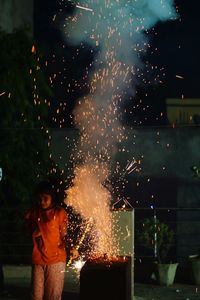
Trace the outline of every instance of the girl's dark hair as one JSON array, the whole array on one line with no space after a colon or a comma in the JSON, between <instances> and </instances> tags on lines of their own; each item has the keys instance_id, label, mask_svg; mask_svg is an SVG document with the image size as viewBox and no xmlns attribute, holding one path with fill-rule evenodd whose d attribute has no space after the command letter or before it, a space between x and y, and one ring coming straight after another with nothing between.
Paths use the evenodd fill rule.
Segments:
<instances>
[{"instance_id":1,"label":"girl's dark hair","mask_svg":"<svg viewBox=\"0 0 200 300\"><path fill-rule=\"evenodd\" d=\"M52 199L55 204L56 200L56 189L54 185L49 181L42 181L38 183L35 189L35 195L37 199L39 198L39 194L43 194L44 193L48 194L52 196Z\"/></svg>"}]
</instances>

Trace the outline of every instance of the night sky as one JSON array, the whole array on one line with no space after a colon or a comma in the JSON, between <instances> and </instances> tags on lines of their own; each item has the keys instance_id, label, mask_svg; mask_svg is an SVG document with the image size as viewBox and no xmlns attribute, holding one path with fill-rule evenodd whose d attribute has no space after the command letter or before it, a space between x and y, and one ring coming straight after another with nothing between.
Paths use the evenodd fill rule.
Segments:
<instances>
[{"instance_id":1,"label":"night sky","mask_svg":"<svg viewBox=\"0 0 200 300\"><path fill-rule=\"evenodd\" d=\"M179 13L180 17L178 21L164 23L158 25L158 35L153 37L151 44L157 47L158 51L154 54L153 60L156 64L163 65L165 69L166 75L165 85L168 92L168 97L180 97L182 93L186 98L195 97L199 98L199 85L200 77L199 72L200 62L199 58L200 48L200 42L199 31L200 27L199 10L200 5L198 1L194 0L186 1L188 0L180 0L176 2L179 8ZM181 75L185 79L181 80L174 76Z\"/></svg>"},{"instance_id":2,"label":"night sky","mask_svg":"<svg viewBox=\"0 0 200 300\"><path fill-rule=\"evenodd\" d=\"M167 124L166 118L160 118L160 113L165 111L165 98L199 98L200 66L200 61L199 57L200 49L200 41L199 32L200 24L199 11L200 5L198 0L178 0L174 2L178 5L179 17L176 21L159 22L149 34L151 48L143 60L150 62L149 64L157 67L154 72L149 75L151 83L158 73L163 83L146 85L142 84L137 87L137 93L134 99L130 99L126 100L123 108L127 111L122 121L128 125L160 125ZM87 93L87 80L83 81L85 71L94 58L91 53L90 49L87 45L79 50L79 56L76 55L76 49L65 43L60 24L63 19L72 9L69 4L64 7L59 1L49 0L47 6L43 1L35 0L35 9L34 22L35 26L34 35L42 52L44 53L44 60L48 60L47 79L55 73L58 75L51 85L54 94L51 119L59 109L59 116L53 121L51 125L57 127L59 121L63 118L62 126L72 126L73 121L72 112L78 97ZM143 103L139 108L134 110L134 115L128 113L133 109L131 107L142 99ZM70 83L70 88L67 92L67 87Z\"/></svg>"}]
</instances>

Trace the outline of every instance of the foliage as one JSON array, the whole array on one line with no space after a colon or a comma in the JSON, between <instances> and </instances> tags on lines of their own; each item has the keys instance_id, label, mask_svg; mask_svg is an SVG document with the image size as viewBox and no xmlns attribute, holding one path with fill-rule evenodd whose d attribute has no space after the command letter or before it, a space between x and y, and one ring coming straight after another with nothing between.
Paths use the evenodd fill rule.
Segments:
<instances>
[{"instance_id":1,"label":"foliage","mask_svg":"<svg viewBox=\"0 0 200 300\"><path fill-rule=\"evenodd\" d=\"M50 97L50 90L47 84L43 73L40 68L38 55L32 50L33 42L28 36L24 30L20 29L12 33L8 33L0 32L0 41L1 45L0 52L0 150L0 165L3 170L3 180L0 185L1 191L1 205L7 206L20 205L29 200L32 187L38 176L43 176L51 167L49 143L49 133L47 133L48 107L46 97Z\"/></svg>"},{"instance_id":2,"label":"foliage","mask_svg":"<svg viewBox=\"0 0 200 300\"><path fill-rule=\"evenodd\" d=\"M200 166L192 166L191 169L194 174L193 174L195 178L200 178Z\"/></svg>"},{"instance_id":3,"label":"foliage","mask_svg":"<svg viewBox=\"0 0 200 300\"><path fill-rule=\"evenodd\" d=\"M16 247L13 247L13 241L19 242L20 234L18 235L23 219L24 210L30 206L33 188L38 179L52 175L51 173L56 173L56 167L51 158L50 149L50 133L48 125L49 97L52 95L40 65L40 58L33 40L29 37L23 29L19 29L11 33L0 32L0 138L0 166L3 170L3 178L0 184L0 237L2 242L7 244L5 251L1 250L7 254L16 252Z\"/></svg>"},{"instance_id":4,"label":"foliage","mask_svg":"<svg viewBox=\"0 0 200 300\"><path fill-rule=\"evenodd\" d=\"M152 250L154 250L155 244L156 243L157 247L157 258L159 263L164 263L166 262L169 251L172 246L174 239L174 230L170 229L168 225L164 223L159 221L158 219L150 218L145 218L141 223L141 230L138 234L138 237L141 242L148 248ZM155 240L155 235L156 237L156 241Z\"/></svg>"}]
</instances>

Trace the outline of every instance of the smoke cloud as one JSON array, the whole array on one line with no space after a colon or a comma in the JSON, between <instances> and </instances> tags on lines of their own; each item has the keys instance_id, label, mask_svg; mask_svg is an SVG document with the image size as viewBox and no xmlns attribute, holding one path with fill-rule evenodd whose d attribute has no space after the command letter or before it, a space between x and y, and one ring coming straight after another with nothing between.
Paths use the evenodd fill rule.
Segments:
<instances>
[{"instance_id":1,"label":"smoke cloud","mask_svg":"<svg viewBox=\"0 0 200 300\"><path fill-rule=\"evenodd\" d=\"M112 240L112 232L110 218L110 194L103 185L109 174L109 165L113 156L117 150L117 144L127 139L125 128L121 125L120 120L121 115L120 108L122 102L126 95L127 91L134 96L135 90L134 80L138 71L138 67L142 67L141 54L145 52L148 46L147 31L159 21L174 20L176 17L176 12L172 0L81 0L73 3L75 7L73 15L67 17L64 25L66 37L69 43L76 45L86 43L97 49L97 53L94 63L94 71L90 76L90 91L88 95L80 99L77 106L74 111L75 123L80 131L80 137L79 150L75 159L75 163L79 162L75 168L75 173L74 186L68 190L68 199L65 200L77 209L86 219L91 216L96 226L96 233L99 229L99 243L96 248L103 254L107 250L101 245L108 244L101 241Z\"/></svg>"},{"instance_id":2,"label":"smoke cloud","mask_svg":"<svg viewBox=\"0 0 200 300\"><path fill-rule=\"evenodd\" d=\"M78 45L82 42L101 47L101 52L102 63L105 62L105 52L109 49L115 52L115 59L135 65L136 61L133 60L138 56L138 50L142 50L146 43L145 42L144 32L154 26L159 21L174 20L177 16L176 11L173 5L173 0L101 0L82 0L75 2L76 8L73 15L66 19L66 36L72 44ZM90 9L89 11L84 10L83 8ZM98 63L101 62L98 57Z\"/></svg>"}]
</instances>

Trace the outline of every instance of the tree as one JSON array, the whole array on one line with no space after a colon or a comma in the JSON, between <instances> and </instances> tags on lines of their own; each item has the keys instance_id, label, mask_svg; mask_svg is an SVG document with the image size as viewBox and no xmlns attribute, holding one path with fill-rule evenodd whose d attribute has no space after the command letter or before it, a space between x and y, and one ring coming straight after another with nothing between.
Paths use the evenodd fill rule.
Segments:
<instances>
[{"instance_id":1,"label":"tree","mask_svg":"<svg viewBox=\"0 0 200 300\"><path fill-rule=\"evenodd\" d=\"M3 170L3 178L0 184L0 242L8 244L12 241L3 251L2 255L16 253L16 249L12 245L13 241L20 242L23 238L20 233L17 237L23 218L24 210L30 205L32 190L38 178L49 176L56 171L56 167L51 158L50 143L50 133L48 127L48 113L49 109L51 92L40 65L40 58L33 40L29 37L24 29L19 29L10 34L0 31L0 138L0 166Z\"/></svg>"}]
</instances>

